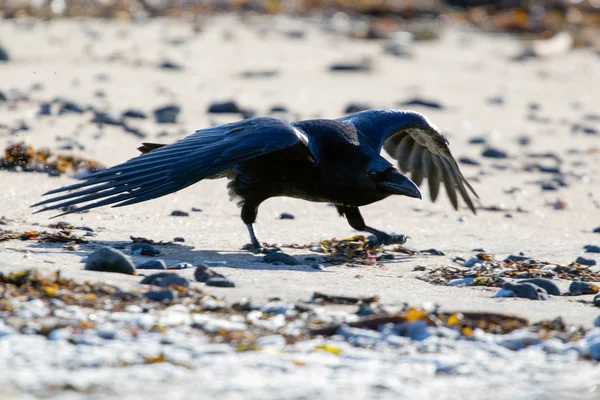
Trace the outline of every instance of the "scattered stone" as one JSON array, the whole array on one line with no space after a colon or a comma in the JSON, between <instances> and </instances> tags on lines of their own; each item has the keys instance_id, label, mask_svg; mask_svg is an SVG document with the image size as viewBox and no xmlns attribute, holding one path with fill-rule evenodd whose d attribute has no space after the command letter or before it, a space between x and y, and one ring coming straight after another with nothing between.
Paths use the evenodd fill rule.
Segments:
<instances>
[{"instance_id":1,"label":"scattered stone","mask_svg":"<svg viewBox=\"0 0 600 400\"><path fill-rule=\"evenodd\" d=\"M514 293L516 297L527 298L533 300L548 300L548 295L547 291L543 288L536 285L532 283L524 283L520 282L515 284L507 282L502 286L502 290L511 291Z\"/></svg>"},{"instance_id":2,"label":"scattered stone","mask_svg":"<svg viewBox=\"0 0 600 400\"><path fill-rule=\"evenodd\" d=\"M423 254L428 254L438 256L444 256L445 254L445 253L439 250L432 248L431 249L421 250L420 253Z\"/></svg>"},{"instance_id":3,"label":"scattered stone","mask_svg":"<svg viewBox=\"0 0 600 400\"><path fill-rule=\"evenodd\" d=\"M180 71L178 70L183 70L183 66L169 60L164 60L159 66L159 68Z\"/></svg>"},{"instance_id":4,"label":"scattered stone","mask_svg":"<svg viewBox=\"0 0 600 400\"><path fill-rule=\"evenodd\" d=\"M459 160L460 163L466 165L480 166L481 164L477 161L471 158L467 157L460 157Z\"/></svg>"},{"instance_id":5,"label":"scattered stone","mask_svg":"<svg viewBox=\"0 0 600 400\"><path fill-rule=\"evenodd\" d=\"M289 213L282 213L279 215L279 219L295 219L295 216Z\"/></svg>"},{"instance_id":6,"label":"scattered stone","mask_svg":"<svg viewBox=\"0 0 600 400\"><path fill-rule=\"evenodd\" d=\"M212 277L220 277L224 278L224 276L216 272L210 268L205 264L199 264L194 272L194 277L196 281L201 282L205 282Z\"/></svg>"},{"instance_id":7,"label":"scattered stone","mask_svg":"<svg viewBox=\"0 0 600 400\"><path fill-rule=\"evenodd\" d=\"M68 101L63 101L59 109L58 114L61 115L67 113L72 113L81 114L85 112L85 108L82 107L74 102L70 101L66 100Z\"/></svg>"},{"instance_id":8,"label":"scattered stone","mask_svg":"<svg viewBox=\"0 0 600 400\"><path fill-rule=\"evenodd\" d=\"M263 257L262 261L268 263L281 262L287 265L299 265L300 263L296 258L287 254L280 252L274 252L268 254Z\"/></svg>"},{"instance_id":9,"label":"scattered stone","mask_svg":"<svg viewBox=\"0 0 600 400\"><path fill-rule=\"evenodd\" d=\"M520 262L525 261L530 259L530 257L519 255L510 255L504 260L505 262L509 261L516 262Z\"/></svg>"},{"instance_id":10,"label":"scattered stone","mask_svg":"<svg viewBox=\"0 0 600 400\"><path fill-rule=\"evenodd\" d=\"M481 155L484 157L491 158L503 159L508 158L508 157L507 153L499 149L491 147L489 147L483 151Z\"/></svg>"},{"instance_id":11,"label":"scattered stone","mask_svg":"<svg viewBox=\"0 0 600 400\"><path fill-rule=\"evenodd\" d=\"M139 138L145 138L149 135L147 133L137 128L132 127L128 125L124 124L123 127L125 131L125 132L130 133L134 135Z\"/></svg>"},{"instance_id":12,"label":"scattered stone","mask_svg":"<svg viewBox=\"0 0 600 400\"><path fill-rule=\"evenodd\" d=\"M349 103L345 108L343 112L347 114L354 113L371 109L369 105L361 103Z\"/></svg>"},{"instance_id":13,"label":"scattered stone","mask_svg":"<svg viewBox=\"0 0 600 400\"><path fill-rule=\"evenodd\" d=\"M418 98L414 98L403 102L398 103L398 105L403 106L417 106L430 108L435 109L443 109L444 107L440 102Z\"/></svg>"},{"instance_id":14,"label":"scattered stone","mask_svg":"<svg viewBox=\"0 0 600 400\"><path fill-rule=\"evenodd\" d=\"M487 103L491 105L503 105L504 103L504 98L501 96L492 96L487 99Z\"/></svg>"},{"instance_id":15,"label":"scattered stone","mask_svg":"<svg viewBox=\"0 0 600 400\"><path fill-rule=\"evenodd\" d=\"M585 252L590 253L600 253L600 246L594 245L586 245L584 246Z\"/></svg>"},{"instance_id":16,"label":"scattered stone","mask_svg":"<svg viewBox=\"0 0 600 400\"><path fill-rule=\"evenodd\" d=\"M531 138L527 136L521 136L517 138L517 140L518 144L522 146L526 146L530 144L531 140Z\"/></svg>"},{"instance_id":17,"label":"scattered stone","mask_svg":"<svg viewBox=\"0 0 600 400\"><path fill-rule=\"evenodd\" d=\"M366 58L361 60L353 62L353 61L335 63L329 66L329 72L370 72L372 69L372 63L370 59Z\"/></svg>"},{"instance_id":18,"label":"scattered stone","mask_svg":"<svg viewBox=\"0 0 600 400\"><path fill-rule=\"evenodd\" d=\"M276 106L272 106L269 112L272 113L285 113L289 111L287 107L282 105L274 105Z\"/></svg>"},{"instance_id":19,"label":"scattered stone","mask_svg":"<svg viewBox=\"0 0 600 400\"><path fill-rule=\"evenodd\" d=\"M193 268L193 265L190 263L184 262L180 262L182 263L178 263L174 266L171 266L167 269L172 269L179 270Z\"/></svg>"},{"instance_id":20,"label":"scattered stone","mask_svg":"<svg viewBox=\"0 0 600 400\"><path fill-rule=\"evenodd\" d=\"M179 114L181 110L181 107L177 105L168 105L166 106L157 108L153 112L156 123L161 124L169 124L176 123Z\"/></svg>"},{"instance_id":21,"label":"scattered stone","mask_svg":"<svg viewBox=\"0 0 600 400\"><path fill-rule=\"evenodd\" d=\"M137 265L137 269L148 269L161 270L165 270L167 269L166 265L164 261L160 259L156 259L158 260L152 260L145 262L138 266Z\"/></svg>"},{"instance_id":22,"label":"scattered stone","mask_svg":"<svg viewBox=\"0 0 600 400\"><path fill-rule=\"evenodd\" d=\"M0 104L1 102L5 102L9 99L8 98L4 92L0 91Z\"/></svg>"},{"instance_id":23,"label":"scattered stone","mask_svg":"<svg viewBox=\"0 0 600 400\"><path fill-rule=\"evenodd\" d=\"M485 137L481 136L476 136L478 137L473 137L467 142L470 144L487 144L487 140Z\"/></svg>"},{"instance_id":24,"label":"scattered stone","mask_svg":"<svg viewBox=\"0 0 600 400\"><path fill-rule=\"evenodd\" d=\"M191 211L194 212L201 212L204 211L200 208L192 207Z\"/></svg>"},{"instance_id":25,"label":"scattered stone","mask_svg":"<svg viewBox=\"0 0 600 400\"><path fill-rule=\"evenodd\" d=\"M591 232L596 233L600 233L600 226L596 228Z\"/></svg>"},{"instance_id":26,"label":"scattered stone","mask_svg":"<svg viewBox=\"0 0 600 400\"><path fill-rule=\"evenodd\" d=\"M88 270L110 272L120 273L134 275L135 273L135 267L132 261L124 254L118 250L106 247L104 247L89 254L84 269Z\"/></svg>"},{"instance_id":27,"label":"scattered stone","mask_svg":"<svg viewBox=\"0 0 600 400\"><path fill-rule=\"evenodd\" d=\"M539 278L533 278L529 279L524 279L516 281L519 283L530 283L542 288L546 290L546 292L550 295L556 296L560 296L561 294L560 290L556 284L549 279Z\"/></svg>"},{"instance_id":28,"label":"scattered stone","mask_svg":"<svg viewBox=\"0 0 600 400\"><path fill-rule=\"evenodd\" d=\"M475 278L467 277L463 278L461 278L450 280L448 283L449 286L453 286L457 287L468 286L472 284L475 280Z\"/></svg>"},{"instance_id":29,"label":"scattered stone","mask_svg":"<svg viewBox=\"0 0 600 400\"><path fill-rule=\"evenodd\" d=\"M593 302L594 306L599 307L600 307L600 294L596 294L593 299ZM598 321L598 323L600 323L600 319L596 318L598 319L594 321L594 322L597 327L599 325L596 325L596 321Z\"/></svg>"},{"instance_id":30,"label":"scattered stone","mask_svg":"<svg viewBox=\"0 0 600 400\"><path fill-rule=\"evenodd\" d=\"M40 104L40 108L37 114L39 116L44 116L51 115L52 113L52 103L46 102L44 102Z\"/></svg>"},{"instance_id":31,"label":"scattered stone","mask_svg":"<svg viewBox=\"0 0 600 400\"><path fill-rule=\"evenodd\" d=\"M205 282L206 286L221 287L235 287L235 283L227 278L223 277L209 277Z\"/></svg>"},{"instance_id":32,"label":"scattered stone","mask_svg":"<svg viewBox=\"0 0 600 400\"><path fill-rule=\"evenodd\" d=\"M229 113L242 113L242 109L239 107L235 101L225 101L221 102L215 102L209 105L207 112L216 114Z\"/></svg>"},{"instance_id":33,"label":"scattered stone","mask_svg":"<svg viewBox=\"0 0 600 400\"><path fill-rule=\"evenodd\" d=\"M540 181L540 186L543 191L557 191L558 189L558 188L553 182L547 181L542 181L541 183Z\"/></svg>"},{"instance_id":34,"label":"scattered stone","mask_svg":"<svg viewBox=\"0 0 600 400\"><path fill-rule=\"evenodd\" d=\"M270 78L275 77L279 74L279 70L258 70L256 71L246 71L241 73L240 76L243 78L249 79L258 78Z\"/></svg>"},{"instance_id":35,"label":"scattered stone","mask_svg":"<svg viewBox=\"0 0 600 400\"><path fill-rule=\"evenodd\" d=\"M124 122L121 118L117 118L112 116L106 112L97 110L95 111L94 112L94 117L91 122L103 125L123 126Z\"/></svg>"},{"instance_id":36,"label":"scattered stone","mask_svg":"<svg viewBox=\"0 0 600 400\"><path fill-rule=\"evenodd\" d=\"M132 254L136 255L155 256L161 254L161 251L155 248L151 245L146 243L134 243L131 247Z\"/></svg>"},{"instance_id":37,"label":"scattered stone","mask_svg":"<svg viewBox=\"0 0 600 400\"><path fill-rule=\"evenodd\" d=\"M574 281L569 285L569 292L572 294L597 294L600 289L600 284L592 282Z\"/></svg>"},{"instance_id":38,"label":"scattered stone","mask_svg":"<svg viewBox=\"0 0 600 400\"><path fill-rule=\"evenodd\" d=\"M169 290L158 290L156 291L149 291L145 293L144 292L144 296L153 301L161 302L165 300L174 300L175 298L175 294L173 291Z\"/></svg>"},{"instance_id":39,"label":"scattered stone","mask_svg":"<svg viewBox=\"0 0 600 400\"><path fill-rule=\"evenodd\" d=\"M8 62L10 59L8 52L5 47L1 44L0 45L0 61L4 62Z\"/></svg>"},{"instance_id":40,"label":"scattered stone","mask_svg":"<svg viewBox=\"0 0 600 400\"><path fill-rule=\"evenodd\" d=\"M597 261L593 259L580 256L574 261L578 264L588 266L592 266L596 265Z\"/></svg>"},{"instance_id":41,"label":"scattered stone","mask_svg":"<svg viewBox=\"0 0 600 400\"><path fill-rule=\"evenodd\" d=\"M185 239L182 237L175 237L173 240L173 242L185 242Z\"/></svg>"},{"instance_id":42,"label":"scattered stone","mask_svg":"<svg viewBox=\"0 0 600 400\"><path fill-rule=\"evenodd\" d=\"M182 277L174 273L162 272L156 274L150 275L145 277L140 283L162 287L168 287L172 285L185 287L189 287L189 282L186 278Z\"/></svg>"},{"instance_id":43,"label":"scattered stone","mask_svg":"<svg viewBox=\"0 0 600 400\"><path fill-rule=\"evenodd\" d=\"M134 109L128 109L122 113L122 117L125 118L147 119L147 114L144 112L140 110Z\"/></svg>"},{"instance_id":44,"label":"scattered stone","mask_svg":"<svg viewBox=\"0 0 600 400\"><path fill-rule=\"evenodd\" d=\"M418 271L425 271L427 267L423 266L418 265L420 266L415 266L413 269L413 271L417 272Z\"/></svg>"},{"instance_id":45,"label":"scattered stone","mask_svg":"<svg viewBox=\"0 0 600 400\"><path fill-rule=\"evenodd\" d=\"M173 210L170 215L173 216L184 217L188 217L189 215L189 213L184 211L178 210Z\"/></svg>"}]
</instances>

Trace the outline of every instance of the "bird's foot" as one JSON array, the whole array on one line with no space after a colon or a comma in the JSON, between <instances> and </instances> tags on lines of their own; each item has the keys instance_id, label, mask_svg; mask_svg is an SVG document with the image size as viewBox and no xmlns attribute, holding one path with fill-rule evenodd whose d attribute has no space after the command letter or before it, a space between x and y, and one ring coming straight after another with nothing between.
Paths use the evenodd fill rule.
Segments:
<instances>
[{"instance_id":1,"label":"bird's foot","mask_svg":"<svg viewBox=\"0 0 600 400\"><path fill-rule=\"evenodd\" d=\"M404 245L409 237L404 235L391 235L382 232L381 234L375 236L375 238L368 241L365 246L370 249L375 249L385 245Z\"/></svg>"},{"instance_id":2,"label":"bird's foot","mask_svg":"<svg viewBox=\"0 0 600 400\"><path fill-rule=\"evenodd\" d=\"M266 243L261 244L259 243L249 243L245 245L244 245L242 249L250 251L254 253L255 254L267 254L276 252L281 251L281 249L275 246L270 246Z\"/></svg>"}]
</instances>

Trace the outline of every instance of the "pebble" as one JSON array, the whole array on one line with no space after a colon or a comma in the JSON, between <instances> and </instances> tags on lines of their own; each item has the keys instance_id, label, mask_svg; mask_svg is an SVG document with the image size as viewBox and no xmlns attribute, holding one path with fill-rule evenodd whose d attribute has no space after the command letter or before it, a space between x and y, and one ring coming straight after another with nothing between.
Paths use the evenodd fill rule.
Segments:
<instances>
[{"instance_id":1,"label":"pebble","mask_svg":"<svg viewBox=\"0 0 600 400\"><path fill-rule=\"evenodd\" d=\"M289 213L282 213L279 215L279 219L295 219L295 216Z\"/></svg>"},{"instance_id":2,"label":"pebble","mask_svg":"<svg viewBox=\"0 0 600 400\"><path fill-rule=\"evenodd\" d=\"M483 264L485 261L476 256L474 256L464 262L463 267L470 268L476 265L477 264Z\"/></svg>"},{"instance_id":3,"label":"pebble","mask_svg":"<svg viewBox=\"0 0 600 400\"><path fill-rule=\"evenodd\" d=\"M476 278L466 277L465 278L461 278L452 280L448 282L448 285L451 286L461 287L464 286L469 286L475 279Z\"/></svg>"},{"instance_id":4,"label":"pebble","mask_svg":"<svg viewBox=\"0 0 600 400\"><path fill-rule=\"evenodd\" d=\"M594 245L585 245L584 248L585 252L590 253L600 253L600 246Z\"/></svg>"},{"instance_id":5,"label":"pebble","mask_svg":"<svg viewBox=\"0 0 600 400\"><path fill-rule=\"evenodd\" d=\"M272 301L267 303L261 307L260 311L267 314L284 314L288 311L289 307L290 306L286 303L279 301Z\"/></svg>"},{"instance_id":6,"label":"pebble","mask_svg":"<svg viewBox=\"0 0 600 400\"><path fill-rule=\"evenodd\" d=\"M275 77L279 74L279 70L258 70L254 71L244 71L239 75L243 78L249 79L258 78L270 78Z\"/></svg>"},{"instance_id":7,"label":"pebble","mask_svg":"<svg viewBox=\"0 0 600 400\"><path fill-rule=\"evenodd\" d=\"M600 226L596 228L591 232L596 233L600 233Z\"/></svg>"},{"instance_id":8,"label":"pebble","mask_svg":"<svg viewBox=\"0 0 600 400\"><path fill-rule=\"evenodd\" d=\"M460 157L458 161L462 164L466 165L470 165L479 166L482 165L477 161L471 158L467 157Z\"/></svg>"},{"instance_id":9,"label":"pebble","mask_svg":"<svg viewBox=\"0 0 600 400\"><path fill-rule=\"evenodd\" d=\"M124 254L118 250L106 247L95 251L88 256L84 269L88 270L112 272L135 275L135 267L132 261Z\"/></svg>"},{"instance_id":10,"label":"pebble","mask_svg":"<svg viewBox=\"0 0 600 400\"><path fill-rule=\"evenodd\" d=\"M268 254L263 257L262 261L268 263L281 262L287 265L299 265L300 263L296 258L287 254L279 252L274 252Z\"/></svg>"},{"instance_id":11,"label":"pebble","mask_svg":"<svg viewBox=\"0 0 600 400\"><path fill-rule=\"evenodd\" d=\"M161 254L161 251L157 249L151 245L147 243L134 243L131 247L132 254L137 255L155 256Z\"/></svg>"},{"instance_id":12,"label":"pebble","mask_svg":"<svg viewBox=\"0 0 600 400\"><path fill-rule=\"evenodd\" d=\"M516 262L520 262L525 261L530 259L530 257L519 255L510 255L503 261L505 262L509 261Z\"/></svg>"},{"instance_id":13,"label":"pebble","mask_svg":"<svg viewBox=\"0 0 600 400\"><path fill-rule=\"evenodd\" d=\"M487 99L487 103L491 105L503 105L505 100L504 99L502 96L492 96Z\"/></svg>"},{"instance_id":14,"label":"pebble","mask_svg":"<svg viewBox=\"0 0 600 400\"><path fill-rule=\"evenodd\" d=\"M477 137L473 137L467 142L470 144L487 144L487 140L485 137L481 136L475 136Z\"/></svg>"},{"instance_id":15,"label":"pebble","mask_svg":"<svg viewBox=\"0 0 600 400\"><path fill-rule=\"evenodd\" d=\"M425 271L427 267L423 266L418 265L420 266L415 266L413 269L413 271Z\"/></svg>"},{"instance_id":16,"label":"pebble","mask_svg":"<svg viewBox=\"0 0 600 400\"><path fill-rule=\"evenodd\" d=\"M176 70L182 70L184 69L183 66L169 60L164 60L159 66L159 68L165 69Z\"/></svg>"},{"instance_id":17,"label":"pebble","mask_svg":"<svg viewBox=\"0 0 600 400\"><path fill-rule=\"evenodd\" d=\"M592 282L572 281L569 287L569 291L573 294L597 294L600 288L600 284Z\"/></svg>"},{"instance_id":18,"label":"pebble","mask_svg":"<svg viewBox=\"0 0 600 400\"><path fill-rule=\"evenodd\" d=\"M85 108L82 107L74 102L70 101L63 101L61 105L59 110L58 113L60 115L67 113L72 113L81 114L85 112Z\"/></svg>"},{"instance_id":19,"label":"pebble","mask_svg":"<svg viewBox=\"0 0 600 400\"><path fill-rule=\"evenodd\" d=\"M52 331L48 334L48 339L56 341L57 340L68 340L72 337L72 333L70 329L68 328L59 328L61 329L56 329Z\"/></svg>"},{"instance_id":20,"label":"pebble","mask_svg":"<svg viewBox=\"0 0 600 400\"><path fill-rule=\"evenodd\" d=\"M578 264L588 266L593 266L597 264L596 260L593 259L580 256L574 261Z\"/></svg>"},{"instance_id":21,"label":"pebble","mask_svg":"<svg viewBox=\"0 0 600 400\"><path fill-rule=\"evenodd\" d=\"M366 59L365 60L361 60L354 62L345 62L335 63L329 66L329 72L370 72L372 68L371 69L371 64L370 60Z\"/></svg>"},{"instance_id":22,"label":"pebble","mask_svg":"<svg viewBox=\"0 0 600 400\"><path fill-rule=\"evenodd\" d=\"M174 292L170 290L164 290L158 291L149 291L143 294L148 298L149 300L160 302L166 300L172 300L176 297L175 296Z\"/></svg>"},{"instance_id":23,"label":"pebble","mask_svg":"<svg viewBox=\"0 0 600 400\"><path fill-rule=\"evenodd\" d=\"M209 105L207 112L216 114L229 113L242 113L242 109L239 107L235 101L225 101L221 102L214 102Z\"/></svg>"},{"instance_id":24,"label":"pebble","mask_svg":"<svg viewBox=\"0 0 600 400\"><path fill-rule=\"evenodd\" d=\"M137 265L137 269L149 269L162 270L166 270L166 265L164 261L160 259L156 259L158 260L152 260L145 262L138 266Z\"/></svg>"},{"instance_id":25,"label":"pebble","mask_svg":"<svg viewBox=\"0 0 600 400\"><path fill-rule=\"evenodd\" d=\"M501 159L509 158L506 152L496 148L492 147L488 147L481 153L482 157Z\"/></svg>"},{"instance_id":26,"label":"pebble","mask_svg":"<svg viewBox=\"0 0 600 400\"><path fill-rule=\"evenodd\" d=\"M542 278L531 278L529 279L524 279L516 281L519 283L530 283L535 285L546 290L549 295L558 296L562 295L558 287L555 283L548 279Z\"/></svg>"},{"instance_id":27,"label":"pebble","mask_svg":"<svg viewBox=\"0 0 600 400\"><path fill-rule=\"evenodd\" d=\"M5 47L1 44L0 45L0 61L7 62L11 59L10 58L8 52Z\"/></svg>"},{"instance_id":28,"label":"pebble","mask_svg":"<svg viewBox=\"0 0 600 400\"><path fill-rule=\"evenodd\" d=\"M235 287L235 283L227 278L218 276L208 278L205 282L206 286L221 287Z\"/></svg>"},{"instance_id":29,"label":"pebble","mask_svg":"<svg viewBox=\"0 0 600 400\"><path fill-rule=\"evenodd\" d=\"M197 282L205 282L212 277L224 277L224 276L216 272L210 268L205 264L199 264L194 272L194 277Z\"/></svg>"},{"instance_id":30,"label":"pebble","mask_svg":"<svg viewBox=\"0 0 600 400\"><path fill-rule=\"evenodd\" d=\"M418 253L424 254L428 254L438 256L444 256L445 254L445 253L439 250L433 248L429 249L422 250Z\"/></svg>"},{"instance_id":31,"label":"pebble","mask_svg":"<svg viewBox=\"0 0 600 400\"><path fill-rule=\"evenodd\" d=\"M354 113L370 109L371 108L369 105L361 103L349 103L345 108L343 112L347 114Z\"/></svg>"},{"instance_id":32,"label":"pebble","mask_svg":"<svg viewBox=\"0 0 600 400\"><path fill-rule=\"evenodd\" d=\"M145 138L149 135L147 133L137 128L132 127L125 124L123 126L124 131L128 133L130 133L139 138Z\"/></svg>"},{"instance_id":33,"label":"pebble","mask_svg":"<svg viewBox=\"0 0 600 400\"><path fill-rule=\"evenodd\" d=\"M6 102L8 99L8 97L6 96L4 92L0 91L0 102Z\"/></svg>"},{"instance_id":34,"label":"pebble","mask_svg":"<svg viewBox=\"0 0 600 400\"><path fill-rule=\"evenodd\" d=\"M287 107L283 105L274 105L276 106L272 106L269 111L271 113L285 113L289 111Z\"/></svg>"},{"instance_id":35,"label":"pebble","mask_svg":"<svg viewBox=\"0 0 600 400\"><path fill-rule=\"evenodd\" d=\"M548 300L548 294L546 290L532 283L515 283L515 284L507 282L503 285L502 289L513 292L517 297L523 298L527 298L533 300Z\"/></svg>"},{"instance_id":36,"label":"pebble","mask_svg":"<svg viewBox=\"0 0 600 400\"><path fill-rule=\"evenodd\" d=\"M173 242L185 242L185 239L182 237L175 237L173 240Z\"/></svg>"},{"instance_id":37,"label":"pebble","mask_svg":"<svg viewBox=\"0 0 600 400\"><path fill-rule=\"evenodd\" d=\"M173 285L181 286L185 287L189 287L189 281L185 278L173 273L161 272L163 273L159 273L147 276L139 283L143 284L147 284L162 287L167 287Z\"/></svg>"},{"instance_id":38,"label":"pebble","mask_svg":"<svg viewBox=\"0 0 600 400\"><path fill-rule=\"evenodd\" d=\"M154 110L153 112L156 123L160 124L175 123L179 114L181 110L180 106L176 105L166 105L168 106L161 107Z\"/></svg>"},{"instance_id":39,"label":"pebble","mask_svg":"<svg viewBox=\"0 0 600 400\"><path fill-rule=\"evenodd\" d=\"M146 119L148 115L144 112L140 110L134 109L128 109L123 112L122 115L123 118L127 118Z\"/></svg>"},{"instance_id":40,"label":"pebble","mask_svg":"<svg viewBox=\"0 0 600 400\"><path fill-rule=\"evenodd\" d=\"M108 112L100 111L96 110L95 112L94 110L94 117L91 122L94 123L105 125L123 126L124 122L121 118L114 117L107 113Z\"/></svg>"},{"instance_id":41,"label":"pebble","mask_svg":"<svg viewBox=\"0 0 600 400\"><path fill-rule=\"evenodd\" d=\"M531 140L531 138L527 136L521 136L517 138L517 140L518 144L522 146L526 146L530 144Z\"/></svg>"},{"instance_id":42,"label":"pebble","mask_svg":"<svg viewBox=\"0 0 600 400\"><path fill-rule=\"evenodd\" d=\"M398 105L403 106L417 106L430 108L435 109L443 109L444 107L440 102L429 100L418 98L414 98L403 102L398 103Z\"/></svg>"},{"instance_id":43,"label":"pebble","mask_svg":"<svg viewBox=\"0 0 600 400\"><path fill-rule=\"evenodd\" d=\"M182 263L177 263L175 266L170 268L170 269L174 269L178 270L185 269L193 268L193 265L190 263L184 262L180 262Z\"/></svg>"},{"instance_id":44,"label":"pebble","mask_svg":"<svg viewBox=\"0 0 600 400\"><path fill-rule=\"evenodd\" d=\"M170 215L172 216L187 217L189 216L189 213L184 211L178 210L173 210Z\"/></svg>"}]
</instances>

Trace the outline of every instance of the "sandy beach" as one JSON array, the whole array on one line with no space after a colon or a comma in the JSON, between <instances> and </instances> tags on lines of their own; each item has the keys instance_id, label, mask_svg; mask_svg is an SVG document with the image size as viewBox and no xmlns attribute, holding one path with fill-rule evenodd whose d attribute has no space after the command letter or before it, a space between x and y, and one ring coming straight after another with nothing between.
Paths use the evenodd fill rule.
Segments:
<instances>
[{"instance_id":1,"label":"sandy beach","mask_svg":"<svg viewBox=\"0 0 600 400\"><path fill-rule=\"evenodd\" d=\"M289 120L340 117L351 102L374 108L407 108L422 112L447 134L454 157L474 160L479 165L459 165L480 196L477 216L464 207L455 212L444 193L432 204L425 188L423 200L396 197L362 208L366 222L381 230L411 236L406 246L414 250L437 249L445 255L400 255L375 265L329 265L316 270L309 261L296 265L274 265L261 262L261 256L240 250L249 240L236 205L228 200L225 180L205 181L166 197L130 207L98 209L49 221L50 213L33 214L30 205L41 200L44 192L75 182L69 173L56 178L43 173L0 170L0 213L7 221L1 228L17 232L53 230L47 226L58 221L93 228L95 236L71 252L58 243L12 240L0 242L0 272L6 273L32 267L48 274L57 270L76 281L101 281L127 290L140 291L140 276L83 270L82 258L102 246L122 246L137 266L150 257L128 253L131 236L167 242L181 236L185 241L172 246L157 246L166 265L206 263L236 283L234 288L207 287L193 280L193 268L173 271L191 280L191 285L231 303L247 298L262 302L276 297L287 303L308 300L314 292L359 297L376 295L388 306L436 304L444 311L510 313L534 323L561 317L566 323L590 329L599 314L592 295L552 296L546 301L494 297L499 287L436 285L421 279L437 268L457 266L454 257L470 258L483 251L497 260L519 254L551 264L568 265L581 256L600 262L600 254L585 253L585 245L600 245L600 188L600 119L596 97L600 82L600 58L590 49L575 49L562 56L514 61L525 45L510 35L484 33L459 24L435 25L439 40L408 43L409 58L384 54L384 41L352 40L319 18L243 17L229 15L204 18L197 33L189 23L165 18L133 23L74 19L49 22L6 20L0 24L0 43L11 53L11 61L0 64L0 90L9 100L0 104L0 146L22 141L37 148L78 155L111 166L136 156L142 141L171 143L201 128L242 118L238 116L206 113L211 103L231 100L260 116L271 115ZM17 378L2 378L10 399L35 397L62 398L153 398L162 391L173 398L189 398L204 385L205 393L230 398L352 398L352 388L363 398L483 398L544 398L554 388L564 398L593 398L600 373L596 362L571 360L564 371L527 349L485 363L488 374L473 369L453 380L427 369L434 363L415 348L409 365L380 353L359 366L347 359L334 361L331 354L307 357L302 373L275 367L291 356L285 352L265 352L258 361L250 354L220 353L212 372L198 375L168 364L117 368L95 376L83 367L76 373L88 383L97 379L96 389L46 392L25 382L34 369L18 368L7 358L0 365L15 368ZM256 226L259 238L267 243L304 245L357 235L330 205L277 197L262 204ZM113 125L92 123L93 112L39 115L41 105L58 97L117 116L127 109L143 110L150 118L127 122L147 137L142 138ZM152 116L153 109L169 105L182 107L175 124L157 124ZM330 64L368 60L368 72L331 72ZM479 352L459 341L448 353L462 362ZM122 372L143 384L111 387L108 378ZM523 379L510 388L503 386L528 368L537 368L533 375L545 384ZM347 383L333 372L334 364L357 380L337 397L334 391ZM299 260L320 255L307 249L281 248ZM483 150L493 148L507 153L503 158L482 157ZM438 107L401 104L416 99L434 102ZM569 292L570 280L553 279L562 292ZM406 367L415 372L398 378L389 371ZM223 377L238 364L239 380ZM360 361L359 350L348 346L347 352ZM175 209L190 213L185 217L170 216ZM70 369L59 365L56 381ZM284 106L288 112L271 113L273 106ZM166 60L182 68L160 68ZM279 219L280 213L292 213L294 220ZM274 381L291 389L283 395ZM544 173L544 169L559 168L560 174ZM290 38L291 31L304 33L301 38ZM315 385L302 387L301 382L314 379ZM270 364L269 370L255 369L261 363ZM472 392L473 385L489 393ZM209 364L193 365L195 372ZM14 340L0 334L0 341ZM491 393L489 386L503 388Z\"/></svg>"}]
</instances>

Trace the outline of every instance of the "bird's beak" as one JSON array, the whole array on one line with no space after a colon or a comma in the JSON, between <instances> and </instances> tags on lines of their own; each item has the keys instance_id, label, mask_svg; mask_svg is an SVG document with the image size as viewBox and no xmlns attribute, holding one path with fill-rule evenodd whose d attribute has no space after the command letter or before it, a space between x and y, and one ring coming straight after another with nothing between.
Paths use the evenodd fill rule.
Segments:
<instances>
[{"instance_id":1,"label":"bird's beak","mask_svg":"<svg viewBox=\"0 0 600 400\"><path fill-rule=\"evenodd\" d=\"M391 170L385 175L387 175L385 180L378 183L379 187L383 190L389 193L397 195L402 195L415 198L422 199L421 193L417 185L408 178L395 170Z\"/></svg>"}]
</instances>

